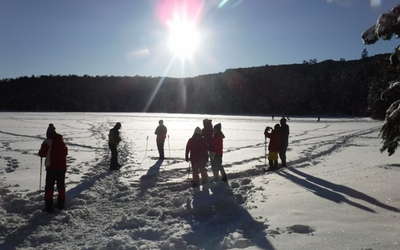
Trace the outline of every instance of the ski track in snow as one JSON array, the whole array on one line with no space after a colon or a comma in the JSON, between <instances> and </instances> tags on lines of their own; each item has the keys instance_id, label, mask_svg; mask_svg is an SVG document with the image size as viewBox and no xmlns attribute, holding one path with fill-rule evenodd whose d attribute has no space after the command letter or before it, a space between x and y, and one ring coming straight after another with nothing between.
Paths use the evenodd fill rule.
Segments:
<instances>
[{"instance_id":1,"label":"ski track in snow","mask_svg":"<svg viewBox=\"0 0 400 250\"><path fill-rule=\"evenodd\" d=\"M113 122L93 123L81 121L88 127L91 137L96 139L98 144L89 146L69 142L70 150L77 147L94 151L96 158L74 166L75 159L71 154L68 158L69 169L67 175L73 173L80 174L84 165L88 169L79 181L71 181L67 184L73 186L67 193L67 209L53 214L47 214L41 211L43 205L42 193L36 192L19 193L11 191L11 186L1 182L0 187L0 249L30 248L41 249L197 249L244 248L254 246L265 249L274 249L267 236L273 236L284 233L311 234L316 230L306 225L292 225L284 229L268 230L268 218L253 218L248 211L252 207L251 200L253 192L263 192L264 187L255 187L252 182L252 177L264 175L266 179L271 172L264 173L264 155L254 156L246 158L245 150L264 147L263 143L228 148L225 152L226 158L231 154L242 154L239 161L224 161L228 176L230 187L220 183L210 183L209 190L193 191L190 187L186 165L183 158L176 157L168 158L162 162L148 156L143 157L143 151L135 151L136 143L125 138L120 147L120 162L125 163L121 171L113 172L108 171L109 154L106 143L108 131ZM324 157L350 146L354 138L370 135L379 131L377 127L351 131L331 132L323 133L331 125L325 125L317 129L305 130L291 136L290 148L302 147L298 157L289 161L290 168L302 167L319 164ZM18 167L18 159L10 157L0 157L8 166L5 170ZM15 151L6 140L0 146L1 151ZM1 133L18 137L31 137L0 130ZM79 132L65 134L66 142L70 136L80 135ZM316 136L305 137L311 132L317 131L322 134ZM79 130L79 127L70 126L70 130ZM287 175L283 169L276 174ZM291 123L292 130L297 123Z\"/></svg>"}]
</instances>

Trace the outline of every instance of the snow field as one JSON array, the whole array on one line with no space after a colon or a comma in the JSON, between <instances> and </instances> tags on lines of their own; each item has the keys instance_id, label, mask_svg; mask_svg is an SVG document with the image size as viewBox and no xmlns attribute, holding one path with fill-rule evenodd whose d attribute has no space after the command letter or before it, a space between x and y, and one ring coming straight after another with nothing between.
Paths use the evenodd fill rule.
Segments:
<instances>
[{"instance_id":1,"label":"snow field","mask_svg":"<svg viewBox=\"0 0 400 250\"><path fill-rule=\"evenodd\" d=\"M0 195L0 249L236 249L399 249L399 216L400 198L395 185L400 175L397 155L390 158L378 153L379 143L377 132L381 123L365 119L328 119L318 123L313 119L290 119L290 146L287 154L289 167L273 173L264 173L264 128L279 122L263 117L215 116L167 114L90 113L1 113L0 118ZM225 134L223 163L229 179L229 186L213 182L201 191L193 191L190 187L184 153L186 143L196 126L202 127L203 118L213 119L213 124L221 122ZM68 144L67 209L49 215L41 211L43 205L42 194L38 192L40 160L36 155L49 123L53 123ZM122 123L121 133L123 140L120 146L120 162L124 167L118 172L108 172L109 152L107 145L108 130L118 121ZM159 119L163 119L169 135L165 144L166 160L158 162L154 131Z\"/></svg>"}]
</instances>

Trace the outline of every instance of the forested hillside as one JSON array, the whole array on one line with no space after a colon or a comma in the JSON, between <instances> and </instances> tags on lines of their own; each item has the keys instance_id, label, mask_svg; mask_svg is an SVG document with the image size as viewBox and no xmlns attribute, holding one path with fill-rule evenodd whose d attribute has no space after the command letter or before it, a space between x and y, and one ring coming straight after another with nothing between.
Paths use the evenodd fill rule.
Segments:
<instances>
[{"instance_id":1,"label":"forested hillside","mask_svg":"<svg viewBox=\"0 0 400 250\"><path fill-rule=\"evenodd\" d=\"M0 111L66 111L117 112L174 112L185 113L283 115L342 115L357 116L372 115L378 118L382 116L387 104L379 100L380 93L391 81L397 79L397 70L389 65L388 55L379 55L359 60L347 61L337 61L329 60L318 63L313 62L300 64L255 67L247 68L229 69L222 73L213 74L181 79L171 78L112 76L78 76L74 75L58 76L35 76L12 79L4 79L0 81ZM154 100L149 103L154 92Z\"/></svg>"}]
</instances>

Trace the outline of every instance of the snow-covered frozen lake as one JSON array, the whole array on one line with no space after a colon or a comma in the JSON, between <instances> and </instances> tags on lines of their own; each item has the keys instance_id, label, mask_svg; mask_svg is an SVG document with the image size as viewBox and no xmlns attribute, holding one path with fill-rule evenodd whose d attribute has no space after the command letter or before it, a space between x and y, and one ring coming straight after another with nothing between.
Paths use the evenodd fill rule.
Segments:
<instances>
[{"instance_id":1,"label":"snow-covered frozen lake","mask_svg":"<svg viewBox=\"0 0 400 250\"><path fill-rule=\"evenodd\" d=\"M398 185L400 177L400 161L399 152L390 158L379 152L380 142L377 134L382 123L365 118L355 119L323 119L317 123L315 118L290 118L290 134L288 154L288 167L275 172L262 172L265 163L264 128L278 123L280 118L235 116L119 113L0 113L0 249L235 249L400 249L400 194ZM194 192L190 187L184 153L186 143L197 126L201 127L204 118L213 119L213 124L221 123L225 135L223 163L229 179L229 187L214 182L207 191ZM41 211L43 203L39 187L40 159L37 154L49 123L54 123L58 133L63 135L69 149L67 179L67 209L50 215ZM122 122L120 152L122 168L119 172L108 172L109 152L107 145L108 131L117 122ZM166 161L158 162L154 131L161 118L168 129L168 138L165 145Z\"/></svg>"}]
</instances>

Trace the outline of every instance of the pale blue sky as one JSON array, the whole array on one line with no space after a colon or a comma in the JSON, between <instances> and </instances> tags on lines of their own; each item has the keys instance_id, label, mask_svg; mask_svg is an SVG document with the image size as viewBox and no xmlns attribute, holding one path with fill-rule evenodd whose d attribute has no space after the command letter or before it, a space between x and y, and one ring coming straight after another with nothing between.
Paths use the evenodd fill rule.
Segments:
<instances>
[{"instance_id":1,"label":"pale blue sky","mask_svg":"<svg viewBox=\"0 0 400 250\"><path fill-rule=\"evenodd\" d=\"M250 67L255 66L300 63L304 60L315 58L319 61L330 59L358 59L364 46L360 37L362 32L375 22L379 15L396 5L398 1L386 0L209 0L190 0L202 3L202 14L198 23L198 29L203 39L191 61L186 61L183 69L180 59L171 62L172 54L167 45L168 32L157 14L157 5L168 0L34 0L0 0L0 79L28 75L63 74L94 75L193 76L221 72L229 68ZM369 54L391 52L397 41L380 41L375 45L367 47ZM189 0L170 0L175 3Z\"/></svg>"}]
</instances>

